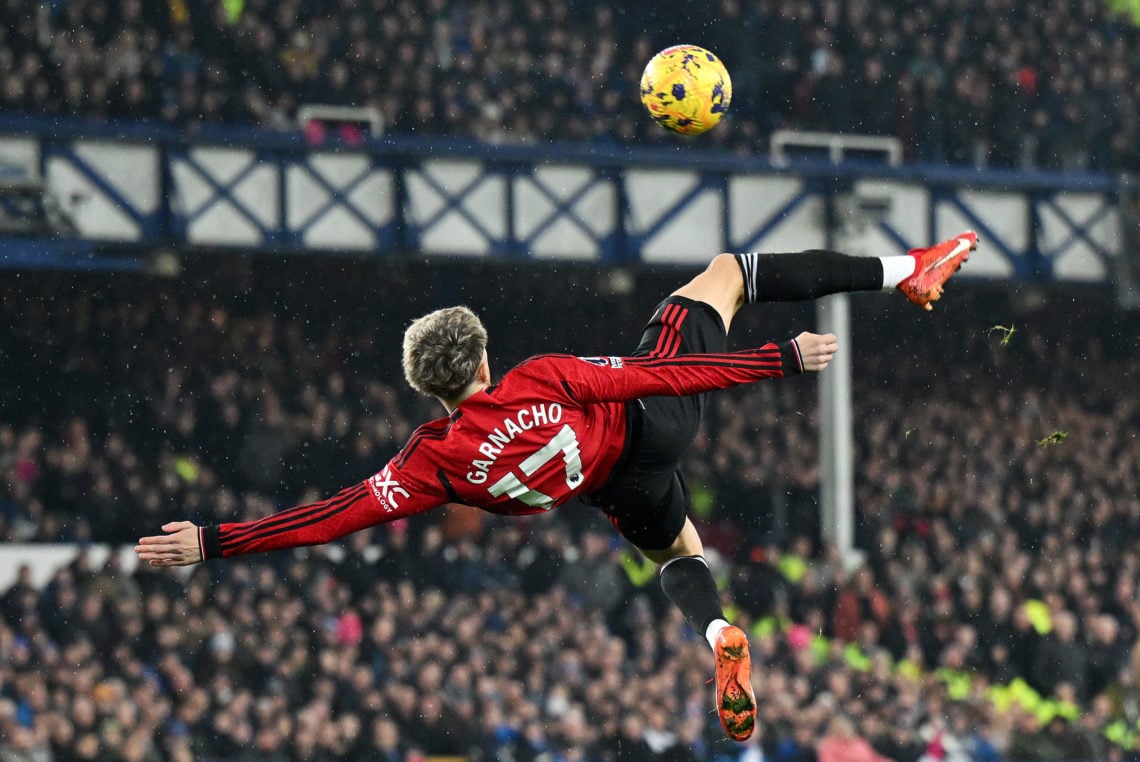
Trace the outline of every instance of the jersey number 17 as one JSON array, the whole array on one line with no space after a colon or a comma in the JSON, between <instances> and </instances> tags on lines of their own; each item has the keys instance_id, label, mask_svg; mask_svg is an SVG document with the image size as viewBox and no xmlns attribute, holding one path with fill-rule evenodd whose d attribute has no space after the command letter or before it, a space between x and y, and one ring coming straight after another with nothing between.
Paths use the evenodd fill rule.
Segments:
<instances>
[{"instance_id":1,"label":"jersey number 17","mask_svg":"<svg viewBox=\"0 0 1140 762\"><path fill-rule=\"evenodd\" d=\"M571 490L577 488L583 480L581 457L576 433L569 425L565 425L549 441L522 461L519 465L524 477L530 477L561 452L564 460L566 486ZM488 488L489 493L496 498L505 495L531 506L546 510L553 508L556 499L529 487L512 471L500 479Z\"/></svg>"}]
</instances>

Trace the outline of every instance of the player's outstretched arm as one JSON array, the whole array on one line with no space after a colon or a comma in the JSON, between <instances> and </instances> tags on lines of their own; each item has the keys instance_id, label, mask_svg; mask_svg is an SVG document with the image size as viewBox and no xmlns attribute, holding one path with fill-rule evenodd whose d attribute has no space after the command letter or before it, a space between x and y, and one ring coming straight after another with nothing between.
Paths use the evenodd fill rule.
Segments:
<instances>
[{"instance_id":1,"label":"player's outstretched arm","mask_svg":"<svg viewBox=\"0 0 1140 762\"><path fill-rule=\"evenodd\" d=\"M140 560L153 566L184 566L200 563L203 559L200 528L188 520L164 524L161 528L166 534L140 538L135 550Z\"/></svg>"},{"instance_id":2,"label":"player's outstretched arm","mask_svg":"<svg viewBox=\"0 0 1140 762\"><path fill-rule=\"evenodd\" d=\"M794 339L799 350L803 371L821 371L825 369L833 358L838 349L837 337L833 334L827 334L821 335L808 332L803 332Z\"/></svg>"},{"instance_id":3,"label":"player's outstretched arm","mask_svg":"<svg viewBox=\"0 0 1140 762\"><path fill-rule=\"evenodd\" d=\"M163 525L162 529L166 534L141 538L135 549L141 560L155 566L184 566L211 559L328 543L368 527L407 517L446 503L447 497L442 485L426 482L405 471L393 460L378 473L323 500L294 507L250 521L198 526L188 521L174 522Z\"/></svg>"},{"instance_id":4,"label":"player's outstretched arm","mask_svg":"<svg viewBox=\"0 0 1140 762\"><path fill-rule=\"evenodd\" d=\"M571 399L579 403L622 402L645 396L681 396L703 393L766 379L784 378L809 371L822 371L828 366L838 349L835 335L804 332L795 338L779 344L771 343L752 349L730 352L681 354L665 356L609 357L578 357L567 355L544 355L532 358L515 369L512 373L529 373L547 380L554 378Z\"/></svg>"}]
</instances>

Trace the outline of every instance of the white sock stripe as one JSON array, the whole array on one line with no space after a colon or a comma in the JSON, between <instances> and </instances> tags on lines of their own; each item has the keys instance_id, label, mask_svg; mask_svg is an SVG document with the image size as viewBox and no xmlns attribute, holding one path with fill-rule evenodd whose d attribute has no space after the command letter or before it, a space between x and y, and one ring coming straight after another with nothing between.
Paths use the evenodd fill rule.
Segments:
<instances>
[{"instance_id":1,"label":"white sock stripe","mask_svg":"<svg viewBox=\"0 0 1140 762\"><path fill-rule=\"evenodd\" d=\"M745 297L746 303L755 303L757 292L755 283L758 253L748 253L738 254L737 256L741 264L744 279Z\"/></svg>"},{"instance_id":2,"label":"white sock stripe","mask_svg":"<svg viewBox=\"0 0 1140 762\"><path fill-rule=\"evenodd\" d=\"M757 301L758 291L756 280L758 271L758 254L754 252L748 254L749 266L749 274L747 287L748 289L748 299L749 303L754 303Z\"/></svg>"}]
</instances>

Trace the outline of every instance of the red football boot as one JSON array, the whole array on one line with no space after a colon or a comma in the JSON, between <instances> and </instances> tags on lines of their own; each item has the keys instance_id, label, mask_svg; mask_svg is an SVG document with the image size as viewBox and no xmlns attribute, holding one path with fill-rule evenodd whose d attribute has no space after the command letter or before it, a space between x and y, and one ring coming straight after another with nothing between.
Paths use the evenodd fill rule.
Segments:
<instances>
[{"instance_id":1,"label":"red football boot","mask_svg":"<svg viewBox=\"0 0 1140 762\"><path fill-rule=\"evenodd\" d=\"M715 650L717 709L722 726L729 737L736 741L746 741L755 730L757 709L751 682L751 667L747 636L741 629L730 625L724 628L718 635Z\"/></svg>"},{"instance_id":2,"label":"red football boot","mask_svg":"<svg viewBox=\"0 0 1140 762\"><path fill-rule=\"evenodd\" d=\"M897 288L913 302L927 310L933 309L931 303L941 297L943 284L968 259L970 254L977 246L977 234L973 231L966 231L956 237L927 248L912 249L908 253L916 259L916 271L898 284Z\"/></svg>"}]
</instances>

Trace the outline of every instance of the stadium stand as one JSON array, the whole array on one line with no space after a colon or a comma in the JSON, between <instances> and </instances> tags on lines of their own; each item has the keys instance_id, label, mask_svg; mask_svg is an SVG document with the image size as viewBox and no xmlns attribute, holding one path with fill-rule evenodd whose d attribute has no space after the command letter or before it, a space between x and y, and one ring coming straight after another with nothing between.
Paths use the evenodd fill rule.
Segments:
<instances>
[{"instance_id":1,"label":"stadium stand","mask_svg":"<svg viewBox=\"0 0 1140 762\"><path fill-rule=\"evenodd\" d=\"M573 505L523 521L450 510L361 533L336 546L195 567L186 574L124 568L121 555L95 562L94 543L126 543L172 519L250 519L367 477L438 407L403 387L396 348L407 320L432 308L464 301L481 312L505 367L536 351L619 352L632 346L657 297L677 283L677 268L630 269L637 290L614 289L608 274L576 265L189 257L182 277L8 272L0 312L0 542L76 544L80 554L41 584L27 568L0 586L0 762L111 761L628 760L1140 760L1140 425L1138 315L1113 310L1101 289L961 286L925 321L899 299L862 295L854 301L858 540L867 562L853 571L819 541L817 413L811 382L767 384L718 396L686 467L698 520L734 620L751 631L761 730L746 746L726 742L710 705L707 648L662 597L653 574L593 510ZM942 0L883 3L775 0L606 4L591 0L215 0L205 3L128 0L9 0L0 5L0 113L162 123L194 133L219 124L294 131L303 105L368 108L387 135L454 135L488 142L668 145L675 139L643 118L635 91L641 67L655 50L683 40L714 48L731 68L737 96L728 123L687 148L755 153L778 128L897 136L910 162L1030 169L1140 171L1140 27L1099 0ZM740 315L734 340L782 338L814 323L810 307L775 305ZM21 200L42 185L8 177L9 217L37 233L52 210ZM541 309L544 320L520 321L519 307Z\"/></svg>"},{"instance_id":2,"label":"stadium stand","mask_svg":"<svg viewBox=\"0 0 1140 762\"><path fill-rule=\"evenodd\" d=\"M251 124L270 129L294 129L298 108L305 103L375 108L390 134L466 135L490 141L560 140L658 144L671 138L643 118L635 93L640 69L655 50L682 40L711 47L728 63L736 84L731 127L710 134L703 144L752 153L775 128L794 128L895 136L903 141L911 160L950 164L1104 170L1139 170L1140 98L1135 74L1140 53L1140 27L1099 0L1026 0L948 0L884 4L763 0L698 3L660 2L645 7L576 0L505 0L412 2L217 0L207 3L100 0L44 3L14 0L2 7L0 111L153 120L192 129L216 123Z\"/></svg>"},{"instance_id":3,"label":"stadium stand","mask_svg":"<svg viewBox=\"0 0 1140 762\"><path fill-rule=\"evenodd\" d=\"M1136 338L1138 316L1113 310L1095 288L1069 287L1043 303L1028 289L1001 295L976 286L956 288L930 321L892 294L854 299L859 541L868 563L851 573L817 542L815 406L811 382L791 381L724 393L711 412L689 465L695 501L734 619L751 630L762 731L744 748L724 740L709 704L706 646L666 603L653 580L592 509L569 505L547 516L519 520L440 513L361 533L338 547L204 565L186 575L97 565L84 553L39 588L24 576L0 596L0 760L381 760L457 756L474 759L829 759L870 749L891 759L1135 759L1140 717L1137 523L1140 513ZM495 346L505 365L538 351L613 352L632 345L657 295L677 281L678 272L636 268L634 295L613 293L601 273L575 266L388 262L384 273L364 261L236 258L201 262L179 278L24 273L3 302L0 359L8 378L0 405L0 540L126 542L168 520L252 517L359 480L392 454L415 424L439 411L402 389L394 347L407 320L442 303L468 302L510 346ZM740 313L734 343L789 336L814 319L802 305L775 305ZM523 322L499 289L506 278L546 313L588 319ZM361 298L361 283L376 283L384 299ZM1075 346L1066 326L1077 324L1091 337ZM590 313L572 310L581 293L590 295Z\"/></svg>"}]
</instances>

